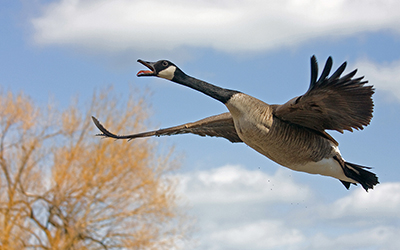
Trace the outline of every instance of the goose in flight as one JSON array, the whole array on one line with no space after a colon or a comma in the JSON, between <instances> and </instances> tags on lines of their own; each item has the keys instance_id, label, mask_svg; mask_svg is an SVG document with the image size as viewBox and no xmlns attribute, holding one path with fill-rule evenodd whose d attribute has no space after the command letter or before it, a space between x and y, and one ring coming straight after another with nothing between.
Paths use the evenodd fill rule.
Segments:
<instances>
[{"instance_id":1,"label":"goose in flight","mask_svg":"<svg viewBox=\"0 0 400 250\"><path fill-rule=\"evenodd\" d=\"M294 98L282 105L271 105L239 91L222 88L187 75L172 62L165 60L154 62L147 62L139 59L138 61L150 70L142 70L137 73L137 77L152 76L160 77L191 88L201 92L223 103L230 112L208 117L198 121L164 129L129 135L117 135L110 132L93 116L93 120L98 129L102 132L99 136L121 139L132 139L142 137L170 135L190 133L205 136L223 137L234 143L243 142L258 152L279 164L293 170L333 177L340 180L348 190L350 185L359 183L367 191L379 183L376 175L366 169L370 168L345 161L342 157L338 148L338 142L329 135L325 130L336 130L343 133L344 130L362 129L369 124L372 117L373 107L372 97L374 90L372 86L364 86L368 81L363 81L363 77L354 78L357 69L343 76L346 65L346 61L329 77L332 66L332 58L329 57L319 78L317 61L314 55L311 59L311 82L309 88L305 94Z\"/></svg>"}]
</instances>

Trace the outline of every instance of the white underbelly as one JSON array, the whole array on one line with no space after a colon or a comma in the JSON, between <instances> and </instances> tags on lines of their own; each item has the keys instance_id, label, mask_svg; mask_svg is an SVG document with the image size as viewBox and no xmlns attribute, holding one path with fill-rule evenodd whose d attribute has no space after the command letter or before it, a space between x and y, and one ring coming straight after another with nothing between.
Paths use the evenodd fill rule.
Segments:
<instances>
[{"instance_id":1,"label":"white underbelly","mask_svg":"<svg viewBox=\"0 0 400 250\"><path fill-rule=\"evenodd\" d=\"M318 174L326 176L330 176L341 180L350 182L354 182L355 181L351 179L347 177L346 177L341 166L340 165L335 159L331 158L325 158L320 161L316 162L309 162L305 164L299 165L285 166L293 170L297 171L306 172L312 174Z\"/></svg>"}]
</instances>

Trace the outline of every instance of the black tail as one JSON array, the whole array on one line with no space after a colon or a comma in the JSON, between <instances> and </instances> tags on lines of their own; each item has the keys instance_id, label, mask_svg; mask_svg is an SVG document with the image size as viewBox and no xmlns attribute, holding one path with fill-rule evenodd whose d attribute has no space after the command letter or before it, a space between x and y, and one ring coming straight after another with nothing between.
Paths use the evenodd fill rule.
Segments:
<instances>
[{"instance_id":1,"label":"black tail","mask_svg":"<svg viewBox=\"0 0 400 250\"><path fill-rule=\"evenodd\" d=\"M358 183L360 183L365 190L368 191L368 189L373 189L375 185L379 184L378 178L375 174L369 171L368 171L364 169L372 169L369 167L367 167L347 162L346 162L340 157L334 156L334 159L338 161L340 164L346 176L354 180ZM356 185L356 184L341 180L341 181L346 188L349 189L351 183Z\"/></svg>"}]
</instances>

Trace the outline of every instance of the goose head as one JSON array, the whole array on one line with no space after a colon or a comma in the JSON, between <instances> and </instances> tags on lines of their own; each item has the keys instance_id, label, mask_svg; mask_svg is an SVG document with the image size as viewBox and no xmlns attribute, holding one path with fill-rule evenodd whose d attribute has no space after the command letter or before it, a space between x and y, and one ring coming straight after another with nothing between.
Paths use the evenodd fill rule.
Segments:
<instances>
[{"instance_id":1,"label":"goose head","mask_svg":"<svg viewBox=\"0 0 400 250\"><path fill-rule=\"evenodd\" d=\"M170 80L174 78L176 70L178 69L176 65L175 66L172 62L165 60L160 60L156 62L149 62L139 59L138 62L142 64L148 68L150 70L142 70L137 73L138 78L139 77L146 76L154 76L164 78Z\"/></svg>"},{"instance_id":2,"label":"goose head","mask_svg":"<svg viewBox=\"0 0 400 250\"><path fill-rule=\"evenodd\" d=\"M137 61L145 66L150 70L142 70L137 73L137 77L148 76L154 76L166 79L174 82L191 88L201 92L225 104L226 104L234 94L240 93L240 92L232 90L222 88L206 82L187 75L174 64L171 62L166 60L162 60L155 62L148 62L140 59Z\"/></svg>"}]
</instances>

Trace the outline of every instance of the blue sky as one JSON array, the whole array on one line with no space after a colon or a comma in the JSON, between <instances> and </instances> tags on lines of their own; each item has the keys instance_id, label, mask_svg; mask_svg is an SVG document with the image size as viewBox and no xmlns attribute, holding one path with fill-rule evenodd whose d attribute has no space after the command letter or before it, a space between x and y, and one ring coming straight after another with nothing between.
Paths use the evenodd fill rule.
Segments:
<instances>
[{"instance_id":1,"label":"blue sky","mask_svg":"<svg viewBox=\"0 0 400 250\"><path fill-rule=\"evenodd\" d=\"M194 235L199 241L198 249L400 249L400 170L398 165L400 110L400 4L395 1L306 1L300 0L266 1L247 0L235 1L185 1L181 0L157 1L98 0L26 1L4 0L0 9L0 85L2 90L23 91L40 104L47 104L51 98L61 107L66 107L76 95L82 100L90 100L94 91L112 85L122 99L129 99L129 89L151 90L152 94L148 99L153 111L149 121L151 129L176 125L224 112L226 108L218 102L200 93L161 79L137 78L136 73L144 67L135 61L140 58L146 60L170 59L188 74L226 88L236 89L270 103L282 103L307 91L310 75L310 56L316 55L321 69L328 56L332 56L335 68L345 61L349 63L346 73L358 67L358 76L364 76L376 88L374 116L370 125L360 132L331 133L339 143L343 157L350 162L373 167L381 183L367 194L361 187L352 187L348 192L339 181L330 178L294 172L283 168L243 144L231 144L227 140L186 135L155 139L161 152L173 144L177 156L183 155L181 170L177 175L180 179L179 189L191 214L197 217L198 229Z\"/></svg>"}]
</instances>

